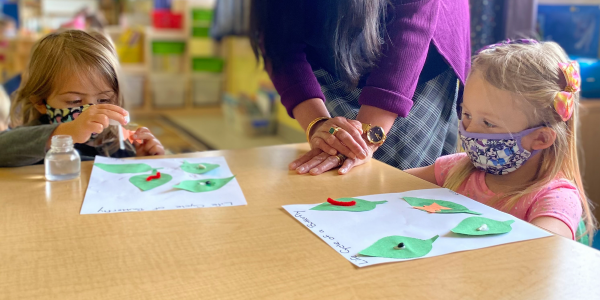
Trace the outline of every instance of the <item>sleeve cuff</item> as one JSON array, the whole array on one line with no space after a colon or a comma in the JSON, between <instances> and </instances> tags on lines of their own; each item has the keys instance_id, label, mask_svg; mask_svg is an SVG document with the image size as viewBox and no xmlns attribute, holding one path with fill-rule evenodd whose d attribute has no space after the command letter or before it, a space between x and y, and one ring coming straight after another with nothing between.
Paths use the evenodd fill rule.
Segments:
<instances>
[{"instance_id":1,"label":"sleeve cuff","mask_svg":"<svg viewBox=\"0 0 600 300\"><path fill-rule=\"evenodd\" d=\"M413 100L394 92L372 86L365 86L362 90L359 100L359 105L367 105L379 108L391 112L395 113L404 118L407 117L413 105Z\"/></svg>"},{"instance_id":2,"label":"sleeve cuff","mask_svg":"<svg viewBox=\"0 0 600 300\"><path fill-rule=\"evenodd\" d=\"M318 98L325 101L325 97L320 88L320 85L316 84L316 85L312 82L298 82L280 93L281 100L282 104L286 107L287 112L290 117L294 118L293 113L293 109L298 105L306 100L314 98Z\"/></svg>"},{"instance_id":3,"label":"sleeve cuff","mask_svg":"<svg viewBox=\"0 0 600 300\"><path fill-rule=\"evenodd\" d=\"M556 219L562 222L570 229L572 236L572 240L576 240L576 233L578 228L577 227L573 227L573 225L570 225L569 218L561 214L547 213L541 213L529 218L531 219L527 222L530 222L537 218L542 217L551 217Z\"/></svg>"}]
</instances>

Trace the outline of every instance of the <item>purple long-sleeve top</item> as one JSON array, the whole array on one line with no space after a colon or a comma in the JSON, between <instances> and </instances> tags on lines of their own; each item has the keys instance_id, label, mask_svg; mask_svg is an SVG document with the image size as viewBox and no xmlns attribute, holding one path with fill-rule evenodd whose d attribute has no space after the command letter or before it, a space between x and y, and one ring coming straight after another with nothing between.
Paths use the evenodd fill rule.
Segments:
<instances>
[{"instance_id":1,"label":"purple long-sleeve top","mask_svg":"<svg viewBox=\"0 0 600 300\"><path fill-rule=\"evenodd\" d=\"M402 117L406 117L413 105L412 98L432 44L464 84L470 64L470 52L469 9L468 0L392 0L395 17L387 26L386 46L379 61L367 77L359 99L359 104L377 107L397 114ZM272 80L289 114L293 117L292 110L303 101L313 98L325 99L311 66L307 58L306 50L307 44L302 41L290 46L291 48L282 65L275 69L268 68Z\"/></svg>"}]
</instances>

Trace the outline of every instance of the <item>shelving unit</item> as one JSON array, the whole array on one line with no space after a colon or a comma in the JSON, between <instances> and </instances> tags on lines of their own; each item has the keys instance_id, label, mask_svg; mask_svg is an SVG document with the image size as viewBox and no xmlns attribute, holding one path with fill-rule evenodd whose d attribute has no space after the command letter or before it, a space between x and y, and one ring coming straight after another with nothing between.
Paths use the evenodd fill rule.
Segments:
<instances>
[{"instance_id":1,"label":"shelving unit","mask_svg":"<svg viewBox=\"0 0 600 300\"><path fill-rule=\"evenodd\" d=\"M209 4L190 1L175 1L172 9L183 14L182 29L169 29L146 27L142 30L143 36L143 62L134 64L122 63L122 70L125 78L130 77L142 78L143 84L142 90L143 94L143 100L141 106L129 108L135 114L153 114L157 112L200 111L204 109L193 98L203 96L203 100L210 100L208 106L217 107L220 99L220 94L222 90L223 77L220 70L216 73L202 72L202 75L196 75L193 59L199 57L209 57L220 61L221 69L224 61L216 55L217 51L215 44L207 35L211 20L213 7ZM166 53L164 58L160 59L155 58L160 54L156 54L158 46L167 47L174 42L184 43L181 57L177 59L179 67L174 70L157 70L157 65L168 65L172 67L176 54ZM168 103L155 97L162 95L162 100L169 95L167 91L157 91L162 88L174 88L175 85L181 85L181 91L175 89L170 92L176 94L183 93L183 104L176 107L167 107ZM204 83L210 82L210 84L202 84L207 90L206 95L193 90L194 86L201 86L191 84L196 79L202 79ZM109 28L108 31L115 40L123 31L119 28ZM198 37L195 28L202 28L206 35ZM161 87L159 83L167 80L174 80L172 84L165 84ZM199 17L204 19L193 21ZM159 61L153 64L153 60ZM162 42L166 44L157 45Z\"/></svg>"}]
</instances>

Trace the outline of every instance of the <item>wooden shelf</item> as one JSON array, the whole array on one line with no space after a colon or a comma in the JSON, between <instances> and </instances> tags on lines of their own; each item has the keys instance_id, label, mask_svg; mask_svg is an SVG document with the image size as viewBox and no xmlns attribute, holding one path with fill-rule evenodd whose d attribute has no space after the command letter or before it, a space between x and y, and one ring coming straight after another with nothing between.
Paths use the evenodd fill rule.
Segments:
<instances>
[{"instance_id":1,"label":"wooden shelf","mask_svg":"<svg viewBox=\"0 0 600 300\"><path fill-rule=\"evenodd\" d=\"M157 40L180 41L187 41L189 38L188 34L183 29L179 30L159 29L149 27L146 32L146 36L148 40Z\"/></svg>"},{"instance_id":2,"label":"wooden shelf","mask_svg":"<svg viewBox=\"0 0 600 300\"><path fill-rule=\"evenodd\" d=\"M146 65L142 63L138 64L121 64L121 69L124 73L128 74L137 75L146 75L148 72Z\"/></svg>"}]
</instances>

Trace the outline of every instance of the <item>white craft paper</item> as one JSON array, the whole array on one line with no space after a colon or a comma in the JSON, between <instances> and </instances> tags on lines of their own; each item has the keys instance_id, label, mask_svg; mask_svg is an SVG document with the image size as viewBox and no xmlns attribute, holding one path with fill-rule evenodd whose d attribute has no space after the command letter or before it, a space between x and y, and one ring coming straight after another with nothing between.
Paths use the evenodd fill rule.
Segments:
<instances>
[{"instance_id":1,"label":"white craft paper","mask_svg":"<svg viewBox=\"0 0 600 300\"><path fill-rule=\"evenodd\" d=\"M309 210L319 204L301 205L288 205L282 207L290 214L349 261L359 267L391 262L404 261L413 259L396 259L362 256L356 254L367 248L380 239L389 236L396 235L424 239L429 239L436 235L440 236L433 244L432 251L421 258L437 256L455 252L473 250L503 244L551 236L551 234L513 216L502 212L473 200L447 189L436 189L416 190L402 193L384 194L354 197L370 201L378 201L387 200L387 203L377 205L374 210L362 212L332 211ZM401 198L406 196L430 199L451 201L483 214L480 216L500 221L514 220L511 232L505 234L481 236L468 236L452 233L451 229L458 225L462 220L477 215L462 213L430 213L414 208Z\"/></svg>"},{"instance_id":2,"label":"white craft paper","mask_svg":"<svg viewBox=\"0 0 600 300\"><path fill-rule=\"evenodd\" d=\"M96 166L93 167L88 187L80 213L85 214L116 213L121 212L151 211L179 209L214 207L247 205L246 201L236 178L233 179L220 189L209 192L194 193L184 190L172 188L184 180L191 180L225 178L233 176L224 157L182 158L135 160L125 160L96 156L95 163L119 164L145 163L154 168L163 168L157 171L173 176L172 180L163 185L147 191L143 191L129 182L129 178L143 174L151 175L151 172L126 174L118 174L107 172ZM184 171L180 168L184 160L190 163L203 163L220 164L219 168L203 174L191 174Z\"/></svg>"}]
</instances>

